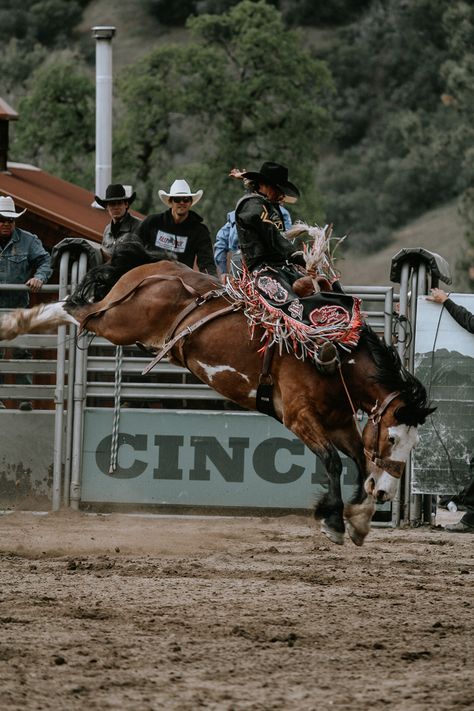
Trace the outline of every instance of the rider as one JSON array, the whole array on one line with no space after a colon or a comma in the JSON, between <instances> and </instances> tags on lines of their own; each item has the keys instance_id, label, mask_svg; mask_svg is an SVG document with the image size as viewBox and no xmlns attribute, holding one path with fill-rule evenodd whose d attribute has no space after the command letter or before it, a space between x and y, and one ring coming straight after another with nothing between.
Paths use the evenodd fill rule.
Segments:
<instances>
[{"instance_id":1,"label":"rider","mask_svg":"<svg viewBox=\"0 0 474 711\"><path fill-rule=\"evenodd\" d=\"M287 294L289 300L299 298L291 288L295 281L301 278L302 272L296 266L305 267L305 262L302 253L296 251L294 246L283 235L284 223L279 204L296 202L300 194L298 188L288 180L288 169L280 164L266 161L262 165L259 172L246 171L241 173L241 177L252 182L253 191L239 200L236 209L236 221L240 247L246 268L253 278L269 269ZM327 341L318 349L317 360L320 370L327 373L335 373L337 360L337 349L331 341Z\"/></svg>"}]
</instances>

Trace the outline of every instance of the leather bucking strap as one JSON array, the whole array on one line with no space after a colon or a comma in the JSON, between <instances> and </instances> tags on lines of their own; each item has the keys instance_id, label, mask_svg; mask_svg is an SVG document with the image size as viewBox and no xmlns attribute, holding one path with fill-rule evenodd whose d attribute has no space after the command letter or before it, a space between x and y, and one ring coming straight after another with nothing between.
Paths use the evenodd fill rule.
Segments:
<instances>
[{"instance_id":1,"label":"leather bucking strap","mask_svg":"<svg viewBox=\"0 0 474 711\"><path fill-rule=\"evenodd\" d=\"M273 401L273 378L270 372L275 348L275 342L270 345L266 345L264 353L262 367L257 388L256 399L256 408L258 411L273 417L279 421L281 420L276 413Z\"/></svg>"},{"instance_id":2,"label":"leather bucking strap","mask_svg":"<svg viewBox=\"0 0 474 711\"><path fill-rule=\"evenodd\" d=\"M190 295L198 298L202 296L198 291L191 286L185 283L181 277L168 275L151 275L144 278L139 282L130 287L125 293L101 308L88 314L83 320L80 325L80 333L86 329L87 322L92 318L100 316L121 303L131 296L141 287L147 282L154 281L179 281L185 289Z\"/></svg>"},{"instance_id":3,"label":"leather bucking strap","mask_svg":"<svg viewBox=\"0 0 474 711\"><path fill-rule=\"evenodd\" d=\"M178 341L188 336L200 328L205 324L214 319L240 309L240 304L234 303L221 309L214 311L195 322L187 326L175 335L170 331L166 339L163 347L159 351L153 359L142 372L142 375L147 374L171 349ZM192 303L193 309L186 307L182 313L186 311L186 315L199 306L201 306L204 302L198 299ZM173 325L182 321L184 314L181 318L177 318Z\"/></svg>"}]
</instances>

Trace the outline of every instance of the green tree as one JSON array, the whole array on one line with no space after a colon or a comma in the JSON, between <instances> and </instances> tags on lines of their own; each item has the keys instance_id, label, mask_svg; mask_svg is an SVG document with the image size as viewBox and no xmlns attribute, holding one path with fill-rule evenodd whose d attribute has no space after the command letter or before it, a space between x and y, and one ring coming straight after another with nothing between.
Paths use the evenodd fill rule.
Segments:
<instances>
[{"instance_id":1,"label":"green tree","mask_svg":"<svg viewBox=\"0 0 474 711\"><path fill-rule=\"evenodd\" d=\"M321 103L331 89L330 75L324 63L315 59L304 47L300 32L286 30L279 11L266 3L245 0L221 15L205 15L189 20L188 25L195 40L193 46L158 49L131 69L120 85L120 98L123 105L119 127L118 155L126 156L129 167L138 167L139 178L145 182L154 177L162 184L177 177L196 179L205 190L207 200L202 203L202 211L213 230L218 227L242 189L226 176L231 167L257 168L264 159L276 160L288 165L295 182L300 183L305 198L297 212L313 220L321 216L321 202L314 189L314 172L321 142L330 130L329 112ZM142 184L146 210L150 199L146 184Z\"/></svg>"},{"instance_id":2,"label":"green tree","mask_svg":"<svg viewBox=\"0 0 474 711\"><path fill-rule=\"evenodd\" d=\"M64 46L67 40L72 36L77 25L81 21L83 7L87 4L86 0L24 0L20 3L16 0L3 0L0 10L0 42L8 43L10 39L15 38L33 44L38 42L45 46Z\"/></svg>"},{"instance_id":3,"label":"green tree","mask_svg":"<svg viewBox=\"0 0 474 711\"><path fill-rule=\"evenodd\" d=\"M391 230L425 210L459 195L466 186L468 171L464 158L467 149L472 143L472 133L465 119L451 106L447 95L448 73L453 81L459 79L460 61L457 47L464 47L469 34L466 3L447 0L413 0L406 2L389 0L385 3L374 3L360 22L341 31L325 57L333 72L338 90L334 106L336 121L336 142L322 166L320 178L327 191L328 213L345 230L353 233L346 245L371 251L384 245ZM462 77L467 80L468 68Z\"/></svg>"},{"instance_id":4,"label":"green tree","mask_svg":"<svg viewBox=\"0 0 474 711\"><path fill-rule=\"evenodd\" d=\"M93 184L94 169L95 133L95 90L93 81L75 57L66 55L61 58L56 57L54 62L41 65L31 78L28 93L19 102L19 111L20 119L15 127L12 156L16 155L18 160L29 160L64 179L69 180L88 188Z\"/></svg>"},{"instance_id":5,"label":"green tree","mask_svg":"<svg viewBox=\"0 0 474 711\"><path fill-rule=\"evenodd\" d=\"M471 3L458 2L451 5L443 16L443 28L448 39L450 55L441 68L441 76L445 83L444 103L451 118L451 130L464 148L463 159L457 168L464 179L465 188L460 200L460 213L466 226L465 236L467 245L466 252L459 259L456 265L457 281L469 291L474 291L474 126L472 119L474 108L474 88L472 80L474 73L474 56L472 50L474 43L474 9Z\"/></svg>"}]
</instances>

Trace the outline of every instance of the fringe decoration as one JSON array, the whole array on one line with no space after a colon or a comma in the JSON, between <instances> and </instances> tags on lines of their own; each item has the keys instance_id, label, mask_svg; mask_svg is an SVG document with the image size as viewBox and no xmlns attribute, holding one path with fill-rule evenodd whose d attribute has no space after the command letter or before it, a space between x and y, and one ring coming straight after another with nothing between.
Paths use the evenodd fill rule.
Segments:
<instances>
[{"instance_id":1,"label":"fringe decoration","mask_svg":"<svg viewBox=\"0 0 474 711\"><path fill-rule=\"evenodd\" d=\"M292 318L284 312L268 303L256 287L256 280L244 267L240 280L233 279L228 280L225 288L228 295L232 300L240 303L247 319L249 324L250 335L253 339L256 327L264 328L261 341L277 345L280 353L284 351L292 353L299 359L303 360L307 359L314 360L319 348L324 342L333 341L346 350L350 350L357 345L363 323L360 310L361 300L353 296L353 305L352 314L349 320L341 315L340 319L334 318L325 320L324 316L325 306L321 307L321 322L309 325Z\"/></svg>"},{"instance_id":2,"label":"fringe decoration","mask_svg":"<svg viewBox=\"0 0 474 711\"><path fill-rule=\"evenodd\" d=\"M339 245L345 240L346 236L337 239L334 247L331 252L330 246L332 238L333 227L330 223L323 228L317 225L312 226L300 221L298 221L283 234L290 241L307 234L310 239L303 242L301 253L305 261L306 269L311 272L315 272L317 276L325 278L331 284L339 278L341 274L334 268L334 254Z\"/></svg>"}]
</instances>

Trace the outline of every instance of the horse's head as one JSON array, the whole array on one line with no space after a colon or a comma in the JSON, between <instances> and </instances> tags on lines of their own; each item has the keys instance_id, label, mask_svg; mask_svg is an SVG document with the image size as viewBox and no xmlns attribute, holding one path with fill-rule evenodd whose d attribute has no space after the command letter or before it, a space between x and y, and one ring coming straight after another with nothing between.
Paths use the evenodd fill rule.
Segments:
<instances>
[{"instance_id":1,"label":"horse's head","mask_svg":"<svg viewBox=\"0 0 474 711\"><path fill-rule=\"evenodd\" d=\"M364 327L361 337L359 351L366 355L361 359L362 367L358 372L358 384L364 383L364 407L369 417L363 432L363 441L368 469L368 474L365 484L366 491L380 502L391 500L396 492L408 458L411 451L418 441L417 427L425 422L427 417L435 408L429 408L427 392L423 384L403 366L397 350L381 341L370 328Z\"/></svg>"},{"instance_id":2,"label":"horse's head","mask_svg":"<svg viewBox=\"0 0 474 711\"><path fill-rule=\"evenodd\" d=\"M364 447L368 465L368 476L365 483L366 492L372 495L377 502L384 502L393 499L397 491L399 481L404 471L409 454L419 439L417 427L425 422L427 416L437 408L431 408L413 403L409 405L403 401L400 391L388 394L381 404L376 401L363 432Z\"/></svg>"}]
</instances>

